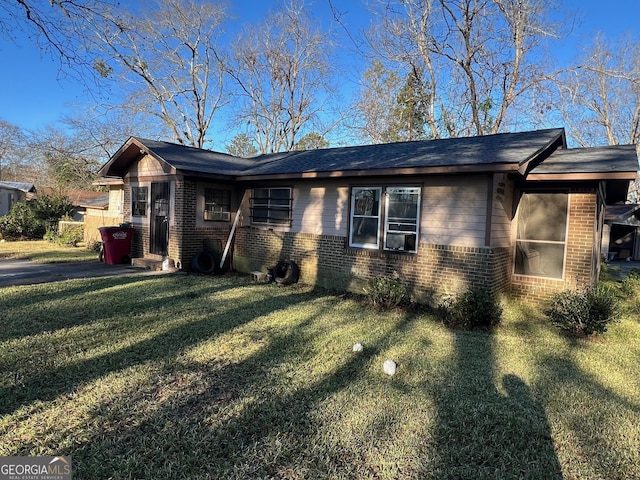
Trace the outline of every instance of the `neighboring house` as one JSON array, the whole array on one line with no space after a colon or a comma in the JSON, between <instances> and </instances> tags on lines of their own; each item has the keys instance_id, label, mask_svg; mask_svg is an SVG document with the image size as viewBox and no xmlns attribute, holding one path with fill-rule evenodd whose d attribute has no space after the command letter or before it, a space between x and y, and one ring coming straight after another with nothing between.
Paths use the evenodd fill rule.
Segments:
<instances>
[{"instance_id":1,"label":"neighboring house","mask_svg":"<svg viewBox=\"0 0 640 480\"><path fill-rule=\"evenodd\" d=\"M84 241L87 246L92 246L96 241L101 241L101 237L98 228L105 226L117 226L124 222L123 210L124 194L124 185L122 179L103 179L97 184L109 187L109 193L102 193L94 199L85 201L81 206L85 208L84 219Z\"/></svg>"},{"instance_id":2,"label":"neighboring house","mask_svg":"<svg viewBox=\"0 0 640 480\"><path fill-rule=\"evenodd\" d=\"M624 205L617 205L607 206L605 212L604 226L602 248L602 256L610 261L631 259L632 260L640 260L640 205L634 204L626 204Z\"/></svg>"},{"instance_id":3,"label":"neighboring house","mask_svg":"<svg viewBox=\"0 0 640 480\"><path fill-rule=\"evenodd\" d=\"M0 216L7 215L10 211L13 204L19 201L32 198L36 191L35 185L28 183L0 181Z\"/></svg>"},{"instance_id":4,"label":"neighboring house","mask_svg":"<svg viewBox=\"0 0 640 480\"><path fill-rule=\"evenodd\" d=\"M336 148L271 154L249 159L163 142L130 138L100 170L100 176L123 180L123 214L135 226L132 257L172 258L180 269L190 269L192 256L204 249L220 254L229 239L237 213L238 221L233 241L233 267L241 272L264 271L281 259L290 259L299 264L303 282L336 289L359 291L368 278L376 276L400 276L416 299L423 301L472 287L508 292L533 299L543 298L560 289L593 283L598 277L605 204L625 202L629 181L636 178L638 160L634 145L567 150L564 128L486 136Z\"/></svg>"},{"instance_id":5,"label":"neighboring house","mask_svg":"<svg viewBox=\"0 0 640 480\"><path fill-rule=\"evenodd\" d=\"M68 199L72 206L69 216L73 221L82 222L84 219L87 204L91 205L93 201L108 194L107 193L83 190L70 190L68 189L62 190L46 187L40 190L40 193L50 196L61 195Z\"/></svg>"}]
</instances>

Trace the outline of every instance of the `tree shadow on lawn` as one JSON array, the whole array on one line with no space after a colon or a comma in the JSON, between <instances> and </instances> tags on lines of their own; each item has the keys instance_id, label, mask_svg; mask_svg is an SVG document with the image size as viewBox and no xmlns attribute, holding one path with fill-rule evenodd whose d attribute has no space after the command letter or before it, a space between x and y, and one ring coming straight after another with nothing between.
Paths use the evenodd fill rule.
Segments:
<instances>
[{"instance_id":1,"label":"tree shadow on lawn","mask_svg":"<svg viewBox=\"0 0 640 480\"><path fill-rule=\"evenodd\" d=\"M529 387L516 375L506 375L501 379L504 395L496 387L493 368L494 364L491 334L486 333L455 331L455 350L457 358L444 382L436 387L434 394L437 406L437 424L435 432L435 443L438 447L431 470L424 472L424 478L453 479L562 479L562 473L556 454L549 424L544 409L532 396Z\"/></svg>"},{"instance_id":2,"label":"tree shadow on lawn","mask_svg":"<svg viewBox=\"0 0 640 480\"><path fill-rule=\"evenodd\" d=\"M150 469L160 477L170 476L173 469L180 478L206 477L211 478L326 478L345 477L357 478L364 473L374 476L367 466L349 462L351 452L341 452L339 445L316 444L319 428L330 428L313 415L321 403L359 380L386 343L385 337L358 353L351 352L351 345L342 345L330 352L324 352L331 367L323 374L306 370L311 367L305 362L315 360L324 353L308 349L317 333L313 322L323 312L318 312L284 334L274 332L268 344L243 361L218 368L208 368L203 387L195 394L188 394L179 399L167 400L161 408L134 428L129 424L115 435L131 442L114 442L104 438L99 429L73 456L80 472L95 464L95 457L110 459L101 463L99 472L85 470L87 478L111 477L115 474L123 477L140 478ZM157 445L161 437L162 451L145 450L145 445ZM397 327L401 329L416 318L407 316ZM196 370L203 365L192 364L185 367L191 371Z\"/></svg>"},{"instance_id":3,"label":"tree shadow on lawn","mask_svg":"<svg viewBox=\"0 0 640 480\"><path fill-rule=\"evenodd\" d=\"M578 452L567 460L576 471L567 471L567 477L588 476L595 478L620 479L640 478L640 458L638 426L640 422L640 405L616 393L581 368L575 360L565 355L550 355L540 361L539 371L544 371L536 382L536 392L554 411L554 422L563 433L562 443L571 442L567 452Z\"/></svg>"},{"instance_id":4,"label":"tree shadow on lawn","mask_svg":"<svg viewBox=\"0 0 640 480\"><path fill-rule=\"evenodd\" d=\"M169 302L181 301L185 297L196 298L206 293L217 293L237 286L221 283L217 285L205 284L198 286L191 283L167 282L167 277L116 277L100 279L82 279L38 285L18 287L15 291L5 292L0 303L0 320L4 328L0 332L0 342L19 338L36 336L42 333L89 324L117 314L126 315L162 306L162 301ZM166 291L165 300L151 299L147 297ZM122 289L122 295L118 292L107 292L115 288ZM171 286L173 292L166 292L167 285Z\"/></svg>"},{"instance_id":5,"label":"tree shadow on lawn","mask_svg":"<svg viewBox=\"0 0 640 480\"><path fill-rule=\"evenodd\" d=\"M195 345L205 340L222 334L262 316L274 312L273 304L261 297L253 301L249 298L228 300L225 304L220 303L211 305L201 317L194 321L187 319L180 325L124 348L76 363L57 368L43 369L28 375L18 384L0 388L0 414L9 414L24 405L34 401L50 401L63 394L71 393L81 386L108 374L150 361L174 358L187 347ZM168 300L161 296L155 299L148 297L134 304L136 310L152 312ZM306 302L311 297L308 292L296 292L292 290L287 297L283 308ZM184 292L181 301L190 302L209 302L204 298L193 298L194 292ZM218 288L215 292L237 288L238 284L229 283ZM86 318L86 323L97 322L101 317ZM105 309L104 317L112 317L114 312ZM120 340L128 334L124 330L117 339ZM145 324L132 327L137 329L145 329ZM178 296L174 296L169 300L178 302ZM215 289L204 288L208 294ZM58 313L64 318L64 310ZM63 328L59 325L55 328Z\"/></svg>"},{"instance_id":6,"label":"tree shadow on lawn","mask_svg":"<svg viewBox=\"0 0 640 480\"><path fill-rule=\"evenodd\" d=\"M286 334L274 333L266 345L241 362L220 366L189 364L182 367L189 371L203 370L202 383L196 392L166 399L150 416L123 419L110 438L98 426L93 428L77 451L72 452L81 478L123 477L140 478L152 471L159 477L266 478L374 478L384 473L385 466L394 461L393 452L380 451L373 460L351 447L342 451L340 437L314 415L321 404L365 377L368 387L395 400L405 395L412 401L421 396L410 391L415 387L435 400L437 416L432 440L425 451L414 450L417 460L402 458L390 470L395 478L472 479L531 478L558 479L562 477L544 410L532 397L527 385L514 374L502 377L503 395L494 385L491 335L455 331L456 359L444 380L416 387L404 385L401 379L383 379L378 382L397 392L396 396L371 384L379 381L367 376L372 361L393 345L388 332L383 334L360 354L347 353L345 348L336 368L312 381L299 380L305 375L304 360L319 353L306 350L316 332L313 328L314 317L309 317ZM387 398L381 398L379 407L371 411L367 431L352 434L371 436L367 440L378 445L387 442L394 448L396 422L403 422L403 416L383 411ZM410 326L418 317L407 315L394 327L401 332L410 330ZM317 442L320 428L329 437ZM427 435L427 430L416 424L415 431ZM281 375L292 374L290 386ZM98 406L96 420L103 415ZM121 398L115 401L127 403L127 399Z\"/></svg>"}]
</instances>

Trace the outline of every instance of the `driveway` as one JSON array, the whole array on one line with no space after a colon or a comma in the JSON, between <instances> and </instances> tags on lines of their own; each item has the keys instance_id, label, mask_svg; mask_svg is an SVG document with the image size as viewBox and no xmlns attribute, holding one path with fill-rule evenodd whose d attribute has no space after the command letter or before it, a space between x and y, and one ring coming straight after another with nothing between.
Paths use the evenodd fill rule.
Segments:
<instances>
[{"instance_id":1,"label":"driveway","mask_svg":"<svg viewBox=\"0 0 640 480\"><path fill-rule=\"evenodd\" d=\"M151 275L168 273L166 271L154 271L129 265L110 265L96 261L42 264L25 260L18 260L0 259L0 288L8 286L38 284L72 279L106 277L126 275Z\"/></svg>"}]
</instances>

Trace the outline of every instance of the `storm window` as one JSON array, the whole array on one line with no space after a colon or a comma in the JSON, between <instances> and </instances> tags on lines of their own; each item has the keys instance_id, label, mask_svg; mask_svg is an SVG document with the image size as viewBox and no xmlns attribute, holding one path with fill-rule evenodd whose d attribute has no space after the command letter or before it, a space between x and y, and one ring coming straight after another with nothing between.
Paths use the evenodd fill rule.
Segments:
<instances>
[{"instance_id":1,"label":"storm window","mask_svg":"<svg viewBox=\"0 0 640 480\"><path fill-rule=\"evenodd\" d=\"M291 188L254 188L251 200L251 211L252 223L256 224L277 225L290 225L292 207Z\"/></svg>"}]
</instances>

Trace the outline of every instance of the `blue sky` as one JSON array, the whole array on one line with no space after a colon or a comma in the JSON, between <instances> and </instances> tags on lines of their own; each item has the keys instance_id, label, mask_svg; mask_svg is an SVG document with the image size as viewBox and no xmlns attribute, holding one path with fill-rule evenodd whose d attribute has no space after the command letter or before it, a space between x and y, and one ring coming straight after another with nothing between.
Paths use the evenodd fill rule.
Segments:
<instances>
[{"instance_id":1,"label":"blue sky","mask_svg":"<svg viewBox=\"0 0 640 480\"><path fill-rule=\"evenodd\" d=\"M85 104L91 100L84 87L72 78L61 73L59 61L42 53L34 43L25 37L18 37L15 43L5 38L0 36L0 85L0 119L27 129L37 129L58 121L66 115L72 114L75 105ZM564 55L570 57L581 43L589 41L595 31L601 31L613 37L623 32L631 32L636 38L640 37L640 0L560 0L562 8L575 11L578 15L578 22L571 37L563 44ZM237 0L230 2L239 22L247 20L255 21L276 1L256 0ZM362 2L358 0L334 0L334 5L345 14L344 20L347 24L356 25L364 20ZM314 13L329 21L331 17L328 0L317 0L313 3Z\"/></svg>"}]
</instances>

